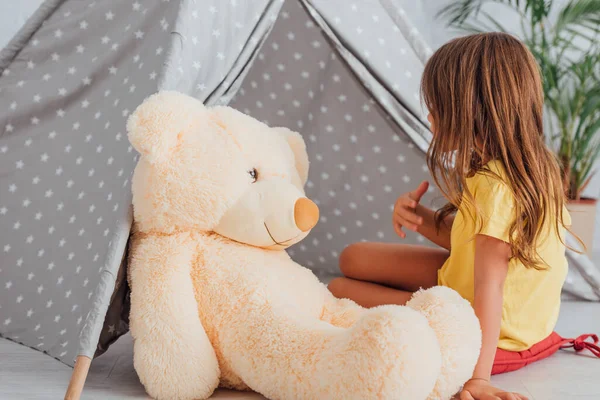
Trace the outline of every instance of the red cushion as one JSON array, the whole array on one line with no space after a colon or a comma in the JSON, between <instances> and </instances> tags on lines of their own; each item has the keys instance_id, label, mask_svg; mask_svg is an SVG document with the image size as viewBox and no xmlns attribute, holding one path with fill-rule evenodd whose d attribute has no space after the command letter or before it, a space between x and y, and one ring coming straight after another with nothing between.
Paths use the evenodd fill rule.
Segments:
<instances>
[{"instance_id":1,"label":"red cushion","mask_svg":"<svg viewBox=\"0 0 600 400\"><path fill-rule=\"evenodd\" d=\"M575 339L564 339L554 331L550 336L538 343L532 346L530 349L518 352L513 352L500 349L497 349L492 370L492 375L500 374L517 370L527 365L550 356L560 349L573 347L577 352L586 349L590 350L595 355L600 357L600 347L597 346L598 338L596 335L582 335ZM593 339L593 343L585 341L589 338Z\"/></svg>"}]
</instances>

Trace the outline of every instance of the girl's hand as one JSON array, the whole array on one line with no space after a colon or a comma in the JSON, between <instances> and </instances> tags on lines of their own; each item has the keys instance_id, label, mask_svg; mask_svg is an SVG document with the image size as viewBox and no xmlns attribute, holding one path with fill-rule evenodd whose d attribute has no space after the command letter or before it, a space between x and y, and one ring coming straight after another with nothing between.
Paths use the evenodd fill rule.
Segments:
<instances>
[{"instance_id":1,"label":"girl's hand","mask_svg":"<svg viewBox=\"0 0 600 400\"><path fill-rule=\"evenodd\" d=\"M528 400L528 398L517 393L506 392L492 386L488 381L481 379L472 379L467 382L460 393L459 400Z\"/></svg>"},{"instance_id":2,"label":"girl's hand","mask_svg":"<svg viewBox=\"0 0 600 400\"><path fill-rule=\"evenodd\" d=\"M423 218L417 214L416 209L422 197L426 192L429 186L428 181L423 181L418 188L411 192L406 193L399 197L395 203L393 215L393 223L395 231L401 238L405 238L406 236L402 229L404 227L412 231L416 231L423 223Z\"/></svg>"}]
</instances>

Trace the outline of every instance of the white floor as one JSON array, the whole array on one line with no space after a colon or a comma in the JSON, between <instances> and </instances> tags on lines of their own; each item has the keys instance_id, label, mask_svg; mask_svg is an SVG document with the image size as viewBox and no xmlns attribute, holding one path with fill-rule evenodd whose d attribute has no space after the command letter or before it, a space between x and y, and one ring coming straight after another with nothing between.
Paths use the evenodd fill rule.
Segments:
<instances>
[{"instance_id":1,"label":"white floor","mask_svg":"<svg viewBox=\"0 0 600 400\"><path fill-rule=\"evenodd\" d=\"M519 371L499 376L494 379L496 385L506 389L520 392L533 400L600 400L600 360L583 354L576 355L569 351L562 351L552 357ZM59 399L63 398L71 372L69 367L41 353L0 338L0 400ZM141 399L149 398L140 384L132 365L132 344L130 336L125 336L112 346L108 352L94 361L87 380L82 399L112 400ZM564 303L557 331L566 338L585 333L600 333L600 303ZM247 400L264 398L256 394L225 391L219 391L212 398L224 400L242 399Z\"/></svg>"}]
</instances>

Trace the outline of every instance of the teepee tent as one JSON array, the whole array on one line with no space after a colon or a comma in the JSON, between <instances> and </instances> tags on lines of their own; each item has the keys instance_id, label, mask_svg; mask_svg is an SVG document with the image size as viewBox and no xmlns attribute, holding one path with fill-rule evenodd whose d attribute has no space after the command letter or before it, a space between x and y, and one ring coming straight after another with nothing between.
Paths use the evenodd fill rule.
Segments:
<instances>
[{"instance_id":1,"label":"teepee tent","mask_svg":"<svg viewBox=\"0 0 600 400\"><path fill-rule=\"evenodd\" d=\"M160 89L177 90L199 98L207 104L228 104L272 125L287 126L304 134L312 164L306 193L321 206L321 221L306 240L289 250L294 259L313 270L323 281L336 274L338 253L349 243L360 241L395 241L389 215L397 195L429 178L424 153L431 138L417 89L424 64L431 51L394 0L364 1L353 4L340 0L261 0L247 1L191 0L97 1L44 0L0 53L0 336L44 352L71 366L78 359L71 390L75 397L81 389L88 363L128 330L128 290L126 280L126 257L131 218L130 179L137 157L126 139L125 124L127 117L144 98ZM579 297L599 300L598 269L584 258L570 257L573 267L566 290ZM407 242L424 243L424 238L414 235ZM440 197L432 187L426 201Z\"/></svg>"}]
</instances>

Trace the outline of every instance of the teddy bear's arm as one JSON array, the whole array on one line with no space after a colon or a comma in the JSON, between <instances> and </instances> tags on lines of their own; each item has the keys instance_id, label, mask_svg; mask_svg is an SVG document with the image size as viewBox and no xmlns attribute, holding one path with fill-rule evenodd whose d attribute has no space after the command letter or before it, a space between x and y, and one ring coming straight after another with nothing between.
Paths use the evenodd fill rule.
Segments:
<instances>
[{"instance_id":1,"label":"teddy bear's arm","mask_svg":"<svg viewBox=\"0 0 600 400\"><path fill-rule=\"evenodd\" d=\"M130 266L131 302L130 326L134 342L134 365L141 381L150 395L157 399L207 399L218 385L220 373L216 356L199 317L190 272L195 253L195 245L187 238L181 235L165 237L147 237L134 248Z\"/></svg>"}]
</instances>

